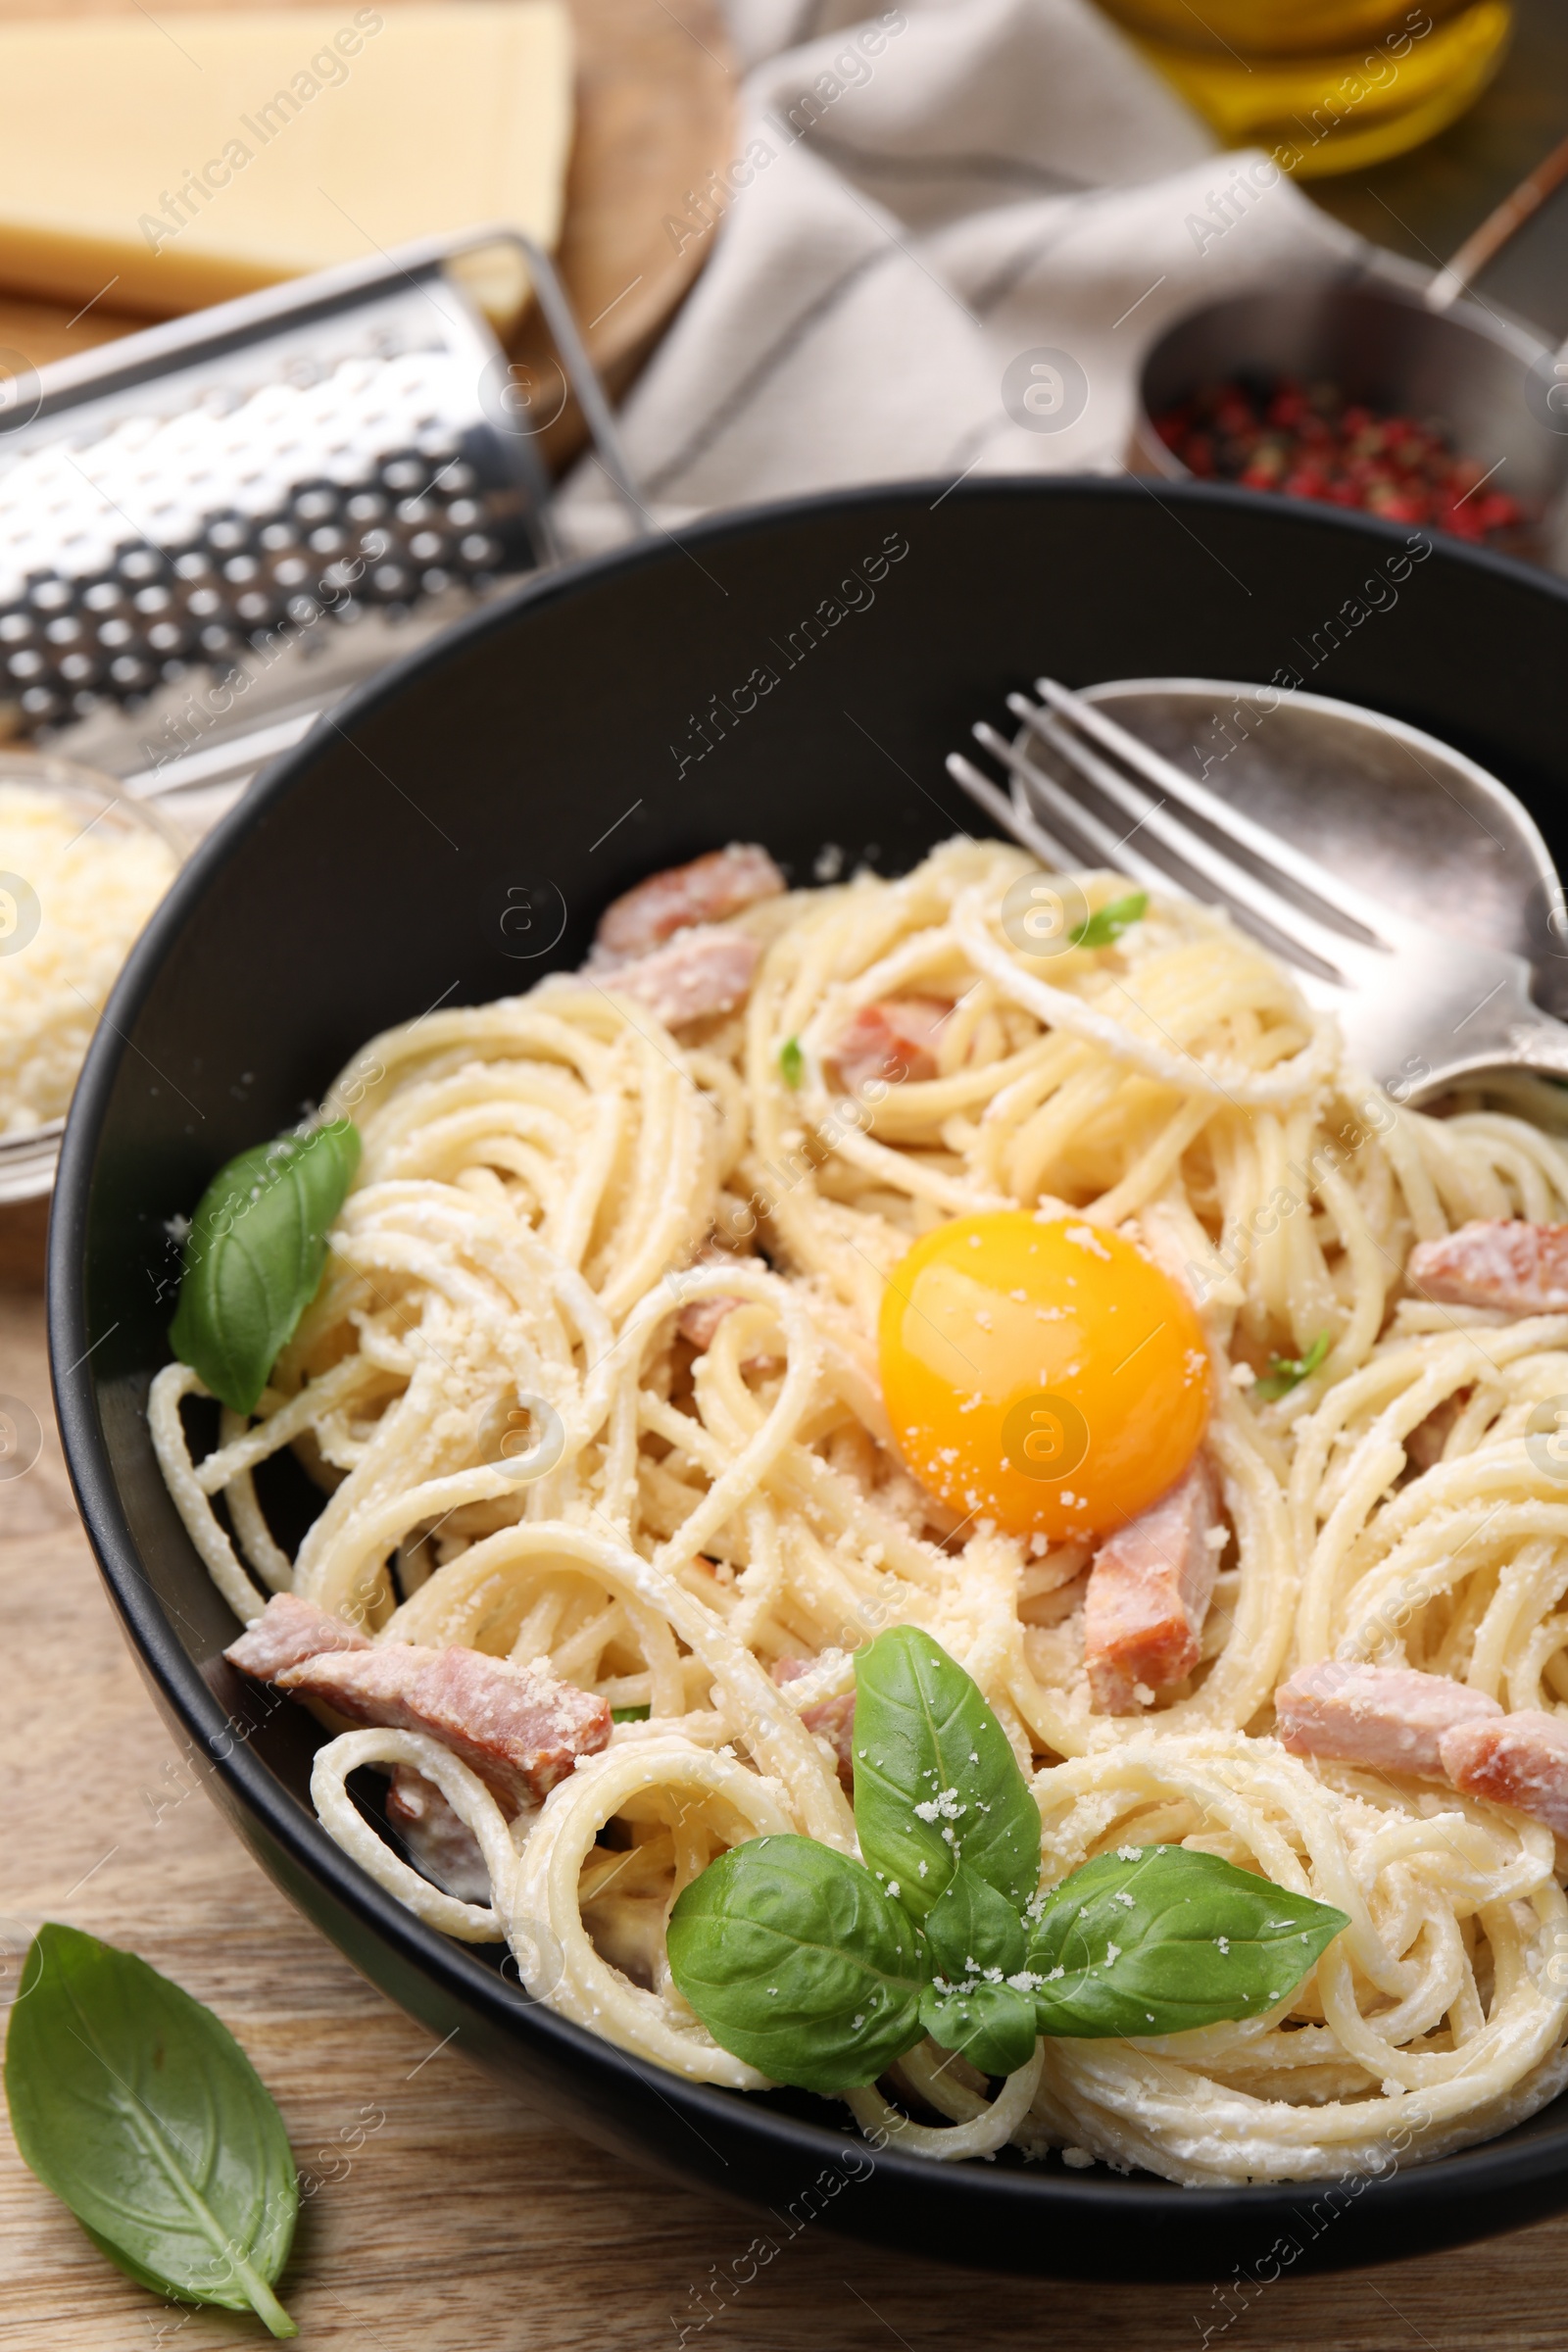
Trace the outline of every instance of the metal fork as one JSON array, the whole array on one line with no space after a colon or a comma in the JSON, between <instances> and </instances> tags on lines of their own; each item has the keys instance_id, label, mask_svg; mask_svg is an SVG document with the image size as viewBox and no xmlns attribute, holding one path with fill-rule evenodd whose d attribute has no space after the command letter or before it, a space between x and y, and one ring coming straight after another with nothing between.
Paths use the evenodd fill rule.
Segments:
<instances>
[{"instance_id":1,"label":"metal fork","mask_svg":"<svg viewBox=\"0 0 1568 2352\"><path fill-rule=\"evenodd\" d=\"M1023 723L1013 742L982 721L972 732L1011 778L1010 796L962 755L950 755L948 772L997 822L1052 869L1110 868L1143 888L1213 904L1299 972L1305 995L1338 1013L1353 1061L1402 1101L1419 1100L1464 1077L1510 1068L1568 1078L1568 1028L1530 1001L1530 965L1518 955L1465 941L1382 906L1211 792L1098 708L1047 676L1035 681L1040 704L1014 693L1007 706ZM1039 743L1075 772L1085 790L1072 793L1034 754Z\"/></svg>"}]
</instances>

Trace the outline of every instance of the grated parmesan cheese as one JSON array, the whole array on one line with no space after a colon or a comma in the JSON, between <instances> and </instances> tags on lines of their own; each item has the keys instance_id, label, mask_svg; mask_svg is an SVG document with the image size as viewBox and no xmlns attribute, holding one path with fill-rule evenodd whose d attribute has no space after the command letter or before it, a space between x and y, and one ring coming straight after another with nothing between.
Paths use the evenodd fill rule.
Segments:
<instances>
[{"instance_id":1,"label":"grated parmesan cheese","mask_svg":"<svg viewBox=\"0 0 1568 2352\"><path fill-rule=\"evenodd\" d=\"M0 871L23 878L38 901L37 930L7 954L7 940L19 936L10 894L0 899L0 1137L26 1135L65 1114L98 1014L132 944L172 881L178 861L172 848L155 833L109 821L87 822L77 805L29 784L0 783Z\"/></svg>"}]
</instances>

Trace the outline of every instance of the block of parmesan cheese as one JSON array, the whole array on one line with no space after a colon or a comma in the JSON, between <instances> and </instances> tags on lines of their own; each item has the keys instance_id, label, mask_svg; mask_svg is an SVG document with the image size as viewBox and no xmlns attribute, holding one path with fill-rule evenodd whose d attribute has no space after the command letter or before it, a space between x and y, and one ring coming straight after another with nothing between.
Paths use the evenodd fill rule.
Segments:
<instances>
[{"instance_id":1,"label":"block of parmesan cheese","mask_svg":"<svg viewBox=\"0 0 1568 2352\"><path fill-rule=\"evenodd\" d=\"M170 316L331 265L366 259L406 240L484 222L508 222L553 246L559 229L572 117L570 25L563 0L470 0L364 6L341 4L223 14L166 12L14 22L0 25L0 284L17 291L152 316ZM520 264L478 281L493 316L518 305L527 289Z\"/></svg>"}]
</instances>

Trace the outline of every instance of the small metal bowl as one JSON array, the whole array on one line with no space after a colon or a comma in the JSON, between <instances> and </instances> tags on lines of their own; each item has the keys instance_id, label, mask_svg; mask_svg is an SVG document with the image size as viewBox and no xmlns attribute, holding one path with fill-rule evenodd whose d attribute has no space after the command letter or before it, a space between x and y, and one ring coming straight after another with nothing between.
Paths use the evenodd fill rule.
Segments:
<instances>
[{"instance_id":1,"label":"small metal bowl","mask_svg":"<svg viewBox=\"0 0 1568 2352\"><path fill-rule=\"evenodd\" d=\"M1463 296L1439 306L1427 297L1444 282L1393 256L1379 256L1345 276L1275 292L1253 292L1207 304L1179 318L1151 347L1143 364L1128 461L1134 471L1191 480L1191 470L1160 439L1153 418L1203 387L1233 378L1288 374L1307 383L1331 380L1357 404L1442 425L1461 453L1495 470L1496 485L1519 500L1533 519L1505 551L1562 566L1565 543L1562 492L1568 481L1568 419L1547 397L1554 391L1553 353L1528 326Z\"/></svg>"},{"instance_id":2,"label":"small metal bowl","mask_svg":"<svg viewBox=\"0 0 1568 2352\"><path fill-rule=\"evenodd\" d=\"M0 749L0 785L21 784L59 799L80 811L83 827L90 823L126 833L152 832L172 850L177 868L187 857L191 846L183 833L154 807L126 798L113 777L74 762L17 750ZM52 1190L65 1118L59 1117L18 1134L0 1134L0 1208L46 1197Z\"/></svg>"}]
</instances>

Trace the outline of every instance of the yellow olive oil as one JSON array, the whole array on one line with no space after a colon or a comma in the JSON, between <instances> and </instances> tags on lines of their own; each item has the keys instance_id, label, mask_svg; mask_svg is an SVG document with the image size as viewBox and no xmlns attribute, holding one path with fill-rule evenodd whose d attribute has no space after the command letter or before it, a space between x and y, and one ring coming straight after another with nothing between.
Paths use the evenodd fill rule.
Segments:
<instances>
[{"instance_id":1,"label":"yellow olive oil","mask_svg":"<svg viewBox=\"0 0 1568 2352\"><path fill-rule=\"evenodd\" d=\"M1371 165L1420 144L1462 115L1487 84L1504 54L1512 26L1512 0L1425 0L1422 6L1387 0L1101 0L1152 61L1231 147L1261 145L1283 169L1302 177L1330 174Z\"/></svg>"}]
</instances>

